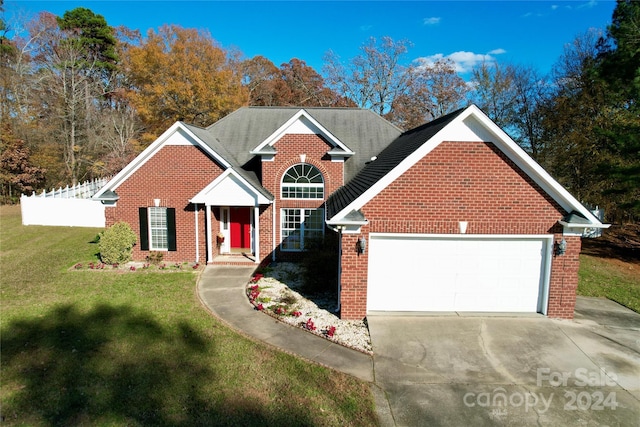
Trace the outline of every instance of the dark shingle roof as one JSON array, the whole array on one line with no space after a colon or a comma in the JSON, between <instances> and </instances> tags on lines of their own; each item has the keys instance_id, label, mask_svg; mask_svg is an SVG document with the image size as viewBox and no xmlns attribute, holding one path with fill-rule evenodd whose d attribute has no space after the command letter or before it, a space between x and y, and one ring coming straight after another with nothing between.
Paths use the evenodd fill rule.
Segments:
<instances>
[{"instance_id":1,"label":"dark shingle roof","mask_svg":"<svg viewBox=\"0 0 640 427\"><path fill-rule=\"evenodd\" d=\"M235 166L244 166L255 156L249 153L302 109L298 107L244 107L227 116L205 129L200 129L196 135ZM401 130L376 114L369 110L357 108L303 108L311 116L356 154L345 161L345 182L354 177L369 159L380 151L401 134Z\"/></svg>"},{"instance_id":2,"label":"dark shingle roof","mask_svg":"<svg viewBox=\"0 0 640 427\"><path fill-rule=\"evenodd\" d=\"M370 162L350 181L331 195L326 202L327 218L331 218L346 207L357 198L396 167L406 158L458 116L465 109L461 109L433 121L404 133L397 138L377 155L376 159Z\"/></svg>"}]
</instances>

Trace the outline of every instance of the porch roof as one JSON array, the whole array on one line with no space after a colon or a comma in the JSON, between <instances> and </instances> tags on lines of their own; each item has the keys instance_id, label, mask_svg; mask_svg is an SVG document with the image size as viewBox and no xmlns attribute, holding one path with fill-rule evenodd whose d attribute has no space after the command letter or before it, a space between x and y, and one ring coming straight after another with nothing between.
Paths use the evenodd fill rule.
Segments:
<instances>
[{"instance_id":1,"label":"porch roof","mask_svg":"<svg viewBox=\"0 0 640 427\"><path fill-rule=\"evenodd\" d=\"M193 197L190 202L199 204L223 206L257 206L272 203L273 199L272 195L268 193L260 185L257 189L250 177L245 176L248 172L240 173L232 168L228 169Z\"/></svg>"}]
</instances>

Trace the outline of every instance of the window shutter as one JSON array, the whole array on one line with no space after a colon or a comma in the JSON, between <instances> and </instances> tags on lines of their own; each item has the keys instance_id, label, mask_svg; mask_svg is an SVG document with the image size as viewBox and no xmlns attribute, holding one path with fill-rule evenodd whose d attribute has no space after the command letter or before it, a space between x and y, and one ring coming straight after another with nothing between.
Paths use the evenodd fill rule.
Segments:
<instances>
[{"instance_id":1,"label":"window shutter","mask_svg":"<svg viewBox=\"0 0 640 427\"><path fill-rule=\"evenodd\" d=\"M176 225L175 212L175 208L167 208L167 235L168 251L177 251L176 236Z\"/></svg>"},{"instance_id":2,"label":"window shutter","mask_svg":"<svg viewBox=\"0 0 640 427\"><path fill-rule=\"evenodd\" d=\"M140 207L139 210L140 237L140 250L149 250L149 237L148 218L147 207Z\"/></svg>"}]
</instances>

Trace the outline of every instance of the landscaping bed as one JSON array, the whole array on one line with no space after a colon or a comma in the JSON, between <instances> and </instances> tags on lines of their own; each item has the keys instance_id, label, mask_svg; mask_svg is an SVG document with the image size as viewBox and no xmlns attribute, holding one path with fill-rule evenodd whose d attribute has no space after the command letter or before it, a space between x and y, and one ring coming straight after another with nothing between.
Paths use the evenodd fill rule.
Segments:
<instances>
[{"instance_id":1,"label":"landscaping bed","mask_svg":"<svg viewBox=\"0 0 640 427\"><path fill-rule=\"evenodd\" d=\"M252 304L259 310L285 323L298 327L344 346L360 351L367 354L372 354L371 342L367 325L364 321L342 320L336 314L338 307L337 291L309 294L305 292L303 283L301 267L296 264L283 262L271 265L265 269L263 273L256 274L247 287L247 295Z\"/></svg>"}]
</instances>

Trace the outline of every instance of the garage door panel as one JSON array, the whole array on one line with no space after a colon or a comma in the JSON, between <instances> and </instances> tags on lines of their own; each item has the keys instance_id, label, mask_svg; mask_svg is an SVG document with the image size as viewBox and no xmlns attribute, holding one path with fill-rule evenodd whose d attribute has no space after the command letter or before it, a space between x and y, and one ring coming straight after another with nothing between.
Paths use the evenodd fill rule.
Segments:
<instances>
[{"instance_id":1,"label":"garage door panel","mask_svg":"<svg viewBox=\"0 0 640 427\"><path fill-rule=\"evenodd\" d=\"M544 267L545 239L539 236L511 238L472 237L390 236L371 235L369 252L368 311L441 311L534 312L538 311Z\"/></svg>"}]
</instances>

